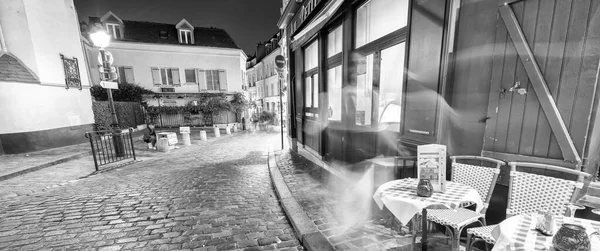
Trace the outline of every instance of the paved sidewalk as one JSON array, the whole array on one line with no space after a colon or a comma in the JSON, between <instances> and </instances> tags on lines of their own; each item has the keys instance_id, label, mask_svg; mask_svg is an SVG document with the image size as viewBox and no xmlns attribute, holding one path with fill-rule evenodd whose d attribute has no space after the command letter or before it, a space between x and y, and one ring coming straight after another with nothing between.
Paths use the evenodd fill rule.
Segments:
<instances>
[{"instance_id":1,"label":"paved sidewalk","mask_svg":"<svg viewBox=\"0 0 600 251\"><path fill-rule=\"evenodd\" d=\"M0 155L0 181L51 166L60 163L86 156L91 154L91 149L89 143L80 144L57 148L34 152L19 154L14 154Z\"/></svg>"},{"instance_id":2,"label":"paved sidewalk","mask_svg":"<svg viewBox=\"0 0 600 251\"><path fill-rule=\"evenodd\" d=\"M360 186L360 182L353 184L346 184L321 168L309 160L290 150L275 151L275 160L283 178L292 195L301 206L308 217L336 250L412 250L412 237L399 235L394 229L398 226L389 221L391 214L385 210L381 211L373 207L370 189ZM430 238L429 250L450 250L451 248L445 241L439 238ZM413 250L420 250L419 237Z\"/></svg>"}]
</instances>

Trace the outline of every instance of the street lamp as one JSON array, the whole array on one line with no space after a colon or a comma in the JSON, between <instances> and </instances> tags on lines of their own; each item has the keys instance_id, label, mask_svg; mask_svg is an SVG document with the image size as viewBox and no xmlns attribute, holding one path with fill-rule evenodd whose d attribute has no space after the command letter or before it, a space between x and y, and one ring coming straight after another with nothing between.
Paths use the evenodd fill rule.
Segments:
<instances>
[{"instance_id":1,"label":"street lamp","mask_svg":"<svg viewBox=\"0 0 600 251\"><path fill-rule=\"evenodd\" d=\"M103 68L101 80L109 81L114 79L111 75L111 63L108 58L111 55L105 49L105 47L108 47L110 42L110 37L107 33L105 29L100 25L94 25L90 31L90 38L95 46L99 47L100 54ZM106 88L107 90L109 105L111 112L111 121L112 136L115 153L117 157L121 157L125 156L125 147L122 136L119 126L118 119L116 115L112 93L112 89Z\"/></svg>"},{"instance_id":2,"label":"street lamp","mask_svg":"<svg viewBox=\"0 0 600 251\"><path fill-rule=\"evenodd\" d=\"M103 75L110 75L111 69L110 64L107 57L107 53L104 47L108 47L110 42L110 36L102 26L97 25L91 28L90 34L90 38L95 46L99 47L99 51L101 56L103 69ZM111 127L114 131L119 128L118 119L116 115L112 93L112 89L107 88L108 99L111 112L111 118L112 120Z\"/></svg>"}]
</instances>

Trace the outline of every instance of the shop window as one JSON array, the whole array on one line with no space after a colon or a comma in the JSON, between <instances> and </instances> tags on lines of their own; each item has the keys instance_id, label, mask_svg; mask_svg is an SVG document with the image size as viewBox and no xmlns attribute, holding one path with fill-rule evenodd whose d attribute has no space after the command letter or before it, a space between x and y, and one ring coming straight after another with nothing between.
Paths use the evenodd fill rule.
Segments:
<instances>
[{"instance_id":1,"label":"shop window","mask_svg":"<svg viewBox=\"0 0 600 251\"><path fill-rule=\"evenodd\" d=\"M304 86L305 108L318 108L319 89L318 70L318 40L315 40L304 49Z\"/></svg>"},{"instance_id":2,"label":"shop window","mask_svg":"<svg viewBox=\"0 0 600 251\"><path fill-rule=\"evenodd\" d=\"M356 15L356 24L355 43L356 49L375 40L393 32L407 25L408 17L408 0L370 0L358 8Z\"/></svg>"},{"instance_id":3,"label":"shop window","mask_svg":"<svg viewBox=\"0 0 600 251\"><path fill-rule=\"evenodd\" d=\"M356 99L356 125L371 125L371 120L373 84L373 61L374 55L372 54L359 60L357 64L357 76Z\"/></svg>"},{"instance_id":4,"label":"shop window","mask_svg":"<svg viewBox=\"0 0 600 251\"><path fill-rule=\"evenodd\" d=\"M342 103L342 63L341 59L342 45L342 26L340 25L332 30L327 36L327 82L328 112L328 119L331 121L341 121Z\"/></svg>"},{"instance_id":5,"label":"shop window","mask_svg":"<svg viewBox=\"0 0 600 251\"><path fill-rule=\"evenodd\" d=\"M404 65L405 55L405 43L401 43L385 49L381 51L380 67L379 98L377 112L379 117L378 124L380 128L389 130L398 131L401 119L402 95L404 84L404 67L397 67Z\"/></svg>"},{"instance_id":6,"label":"shop window","mask_svg":"<svg viewBox=\"0 0 600 251\"><path fill-rule=\"evenodd\" d=\"M328 34L327 39L327 53L328 57L331 57L341 52L342 50L342 28L340 25Z\"/></svg>"}]
</instances>

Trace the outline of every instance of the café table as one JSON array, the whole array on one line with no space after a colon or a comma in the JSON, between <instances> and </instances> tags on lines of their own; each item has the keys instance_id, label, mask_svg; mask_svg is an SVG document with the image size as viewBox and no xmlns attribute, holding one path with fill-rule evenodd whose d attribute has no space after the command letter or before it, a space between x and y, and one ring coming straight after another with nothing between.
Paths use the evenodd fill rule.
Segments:
<instances>
[{"instance_id":1,"label":"caf\u00e9 table","mask_svg":"<svg viewBox=\"0 0 600 251\"><path fill-rule=\"evenodd\" d=\"M547 236L535 230L537 221L537 214L527 214L525 215L515 215L505 220L496 226L492 232L492 236L497 240L492 251L518 250L522 251L535 250L555 250L552 246L552 240L553 236ZM600 222L578 218L572 218L561 216L555 216L555 224L554 233L556 233L564 222L576 224L585 227L591 243L592 250L600 250L600 238L596 235L589 236L594 232L600 231Z\"/></svg>"},{"instance_id":2,"label":"caf\u00e9 table","mask_svg":"<svg viewBox=\"0 0 600 251\"><path fill-rule=\"evenodd\" d=\"M415 216L420 212L422 213L422 219L423 235L421 241L423 250L427 250L427 233L426 228L427 224L427 208L449 208L451 209L459 207L462 203L470 202L476 204L476 211L479 212L483 207L483 202L481 197L475 189L469 186L459 183L448 181L446 183L446 188L445 192L434 192L431 197L421 197L417 195L416 190L419 180L411 178L388 181L377 188L373 198L380 209L386 208L399 220L401 224L405 225L412 220L413 230L417 220Z\"/></svg>"}]
</instances>

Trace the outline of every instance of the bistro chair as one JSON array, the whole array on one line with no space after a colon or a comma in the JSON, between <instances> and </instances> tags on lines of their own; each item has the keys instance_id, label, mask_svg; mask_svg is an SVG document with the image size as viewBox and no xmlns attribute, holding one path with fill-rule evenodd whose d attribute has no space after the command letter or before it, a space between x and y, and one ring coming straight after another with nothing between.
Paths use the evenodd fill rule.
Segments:
<instances>
[{"instance_id":1,"label":"bistro chair","mask_svg":"<svg viewBox=\"0 0 600 251\"><path fill-rule=\"evenodd\" d=\"M583 186L583 180L591 175L590 174L567 168L558 166L535 163L517 162L510 162L511 169L508 196L508 203L506 211L507 217L509 217L520 214L526 214L535 213L540 210L547 210L556 215L565 215L567 211L566 203L574 201L579 191ZM489 244L494 244L496 241L491 234L493 229L496 225L489 225L487 226L471 228L467 229L467 251L471 250L473 243L482 240ZM517 167L529 168L529 172L517 171ZM557 177L546 176L552 174ZM563 177L569 177L573 179L561 178Z\"/></svg>"},{"instance_id":2,"label":"bistro chair","mask_svg":"<svg viewBox=\"0 0 600 251\"><path fill-rule=\"evenodd\" d=\"M500 160L478 156L451 156L452 166L451 181L469 186L475 189L483 199L484 203L481 213L464 208L472 204L464 204L460 207L456 209L427 209L427 220L433 222L443 225L451 234L453 250L459 250L460 244L460 234L465 227L476 222L486 225L485 218L485 213L494 190L501 166L507 164ZM475 165L460 163L457 162L458 160L479 161L481 165ZM489 167L482 165L489 162L494 167Z\"/></svg>"}]
</instances>

